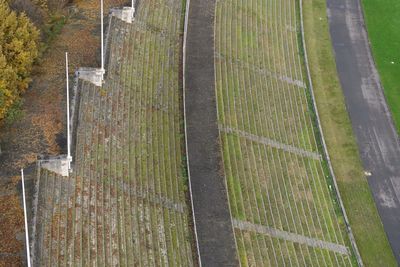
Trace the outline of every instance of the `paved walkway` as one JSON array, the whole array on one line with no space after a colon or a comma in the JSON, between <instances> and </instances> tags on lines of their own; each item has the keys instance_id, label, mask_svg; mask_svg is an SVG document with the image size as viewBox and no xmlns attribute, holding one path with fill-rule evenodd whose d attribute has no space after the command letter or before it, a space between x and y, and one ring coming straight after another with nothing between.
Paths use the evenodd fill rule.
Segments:
<instances>
[{"instance_id":1,"label":"paved walkway","mask_svg":"<svg viewBox=\"0 0 400 267\"><path fill-rule=\"evenodd\" d=\"M235 243L227 196L222 164L217 117L215 87L214 58L214 20L215 0L191 0L188 15L188 26L186 40L185 75L185 114L188 161L196 237L201 266L238 266Z\"/></svg>"},{"instance_id":2,"label":"paved walkway","mask_svg":"<svg viewBox=\"0 0 400 267\"><path fill-rule=\"evenodd\" d=\"M331 36L334 48L339 76L346 100L346 104L357 140L364 168L373 174L367 179L372 191L387 235L398 262L400 262L400 144L390 115L377 72L371 54L359 0L346 0L342 1L328 0L328 10Z\"/></svg>"}]
</instances>

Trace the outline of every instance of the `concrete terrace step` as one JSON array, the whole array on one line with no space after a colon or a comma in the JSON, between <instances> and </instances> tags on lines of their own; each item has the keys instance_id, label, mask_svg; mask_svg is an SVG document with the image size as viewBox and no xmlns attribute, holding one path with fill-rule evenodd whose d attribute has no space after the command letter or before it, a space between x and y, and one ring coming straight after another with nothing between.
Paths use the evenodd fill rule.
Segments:
<instances>
[{"instance_id":1,"label":"concrete terrace step","mask_svg":"<svg viewBox=\"0 0 400 267\"><path fill-rule=\"evenodd\" d=\"M181 165L181 151L179 87L179 70L180 16L171 16L182 8L179 0L153 0L140 3L137 15L139 19L154 27L157 31L142 31L136 23L128 24L117 18L112 18L108 38L105 82L101 87L82 79L78 79L78 89L80 94L73 172L68 178L61 178L43 169L39 170L38 180L40 193L38 200L36 231L34 239L36 262L43 266L65 265L70 266L152 266L156 265L191 266L194 260L192 253L188 215L189 210L186 203ZM167 43L160 39L158 31L171 33Z\"/></svg>"},{"instance_id":2,"label":"concrete terrace step","mask_svg":"<svg viewBox=\"0 0 400 267\"><path fill-rule=\"evenodd\" d=\"M36 211L36 217L35 234L34 238L35 242L33 254L33 260L34 266L54 266L54 264L64 260L66 255L65 236L68 218L68 200L72 197L74 190L74 179L62 176L48 170L40 168L38 171L38 197Z\"/></svg>"},{"instance_id":3,"label":"concrete terrace step","mask_svg":"<svg viewBox=\"0 0 400 267\"><path fill-rule=\"evenodd\" d=\"M348 241L348 233L332 186L323 153L317 144L321 142L313 112L309 89L305 87L305 71L304 60L300 40L296 32L287 30L288 25L294 29L299 29L298 12L299 7L294 0L283 1L275 0L258 1L257 0L237 1L218 1L216 11L215 39L216 55L215 59L217 104L225 174L233 220L241 224L235 223L235 238L241 265L270 266L352 266L351 254L343 253L352 245Z\"/></svg>"}]
</instances>

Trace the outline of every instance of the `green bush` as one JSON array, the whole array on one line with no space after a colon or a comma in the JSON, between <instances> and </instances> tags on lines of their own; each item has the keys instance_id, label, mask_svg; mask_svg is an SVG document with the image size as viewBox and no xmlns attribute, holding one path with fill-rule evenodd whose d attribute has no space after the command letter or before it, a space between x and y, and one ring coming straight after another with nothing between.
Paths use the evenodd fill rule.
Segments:
<instances>
[{"instance_id":1,"label":"green bush","mask_svg":"<svg viewBox=\"0 0 400 267\"><path fill-rule=\"evenodd\" d=\"M23 100L21 99L19 99L15 101L14 102L11 106L7 111L6 115L4 119L6 124L11 124L16 121L22 118L24 114L23 109L22 111Z\"/></svg>"}]
</instances>

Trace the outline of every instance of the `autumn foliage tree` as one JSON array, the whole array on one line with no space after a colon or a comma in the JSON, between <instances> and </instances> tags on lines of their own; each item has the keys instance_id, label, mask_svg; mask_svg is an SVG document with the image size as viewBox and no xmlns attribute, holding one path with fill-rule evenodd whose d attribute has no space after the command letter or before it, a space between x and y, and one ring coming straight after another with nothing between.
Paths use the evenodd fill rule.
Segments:
<instances>
[{"instance_id":1,"label":"autumn foliage tree","mask_svg":"<svg viewBox=\"0 0 400 267\"><path fill-rule=\"evenodd\" d=\"M8 3L4 0L0 0L0 120L6 116L7 112L19 99L22 92L26 90L30 81L30 73L34 62L38 55L38 48L39 32L29 19L24 13L17 14L9 8Z\"/></svg>"}]
</instances>

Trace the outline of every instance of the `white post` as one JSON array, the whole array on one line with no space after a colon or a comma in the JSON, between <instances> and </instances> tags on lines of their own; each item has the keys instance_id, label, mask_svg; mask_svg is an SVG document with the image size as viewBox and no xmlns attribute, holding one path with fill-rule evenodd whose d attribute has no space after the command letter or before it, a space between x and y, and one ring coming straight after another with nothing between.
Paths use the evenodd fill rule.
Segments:
<instances>
[{"instance_id":1,"label":"white post","mask_svg":"<svg viewBox=\"0 0 400 267\"><path fill-rule=\"evenodd\" d=\"M31 267L30 251L29 242L29 235L28 230L27 215L26 204L25 191L24 180L24 176L23 169L21 169L22 186L23 198L24 217L25 221L25 230L26 246L27 262L27 266L30 267Z\"/></svg>"},{"instance_id":2,"label":"white post","mask_svg":"<svg viewBox=\"0 0 400 267\"><path fill-rule=\"evenodd\" d=\"M132 0L131 6L133 10L134 8L134 0Z\"/></svg>"},{"instance_id":3,"label":"white post","mask_svg":"<svg viewBox=\"0 0 400 267\"><path fill-rule=\"evenodd\" d=\"M70 141L71 143L70 132L70 112L69 93L69 73L68 52L65 53L66 63L66 81L67 101L67 153L68 167L68 171L70 171L71 167L71 162L72 160L70 146L71 146Z\"/></svg>"},{"instance_id":4,"label":"white post","mask_svg":"<svg viewBox=\"0 0 400 267\"><path fill-rule=\"evenodd\" d=\"M101 0L101 63L102 79L103 82L103 76L105 72L104 65L104 36L103 15L103 0Z\"/></svg>"}]
</instances>

